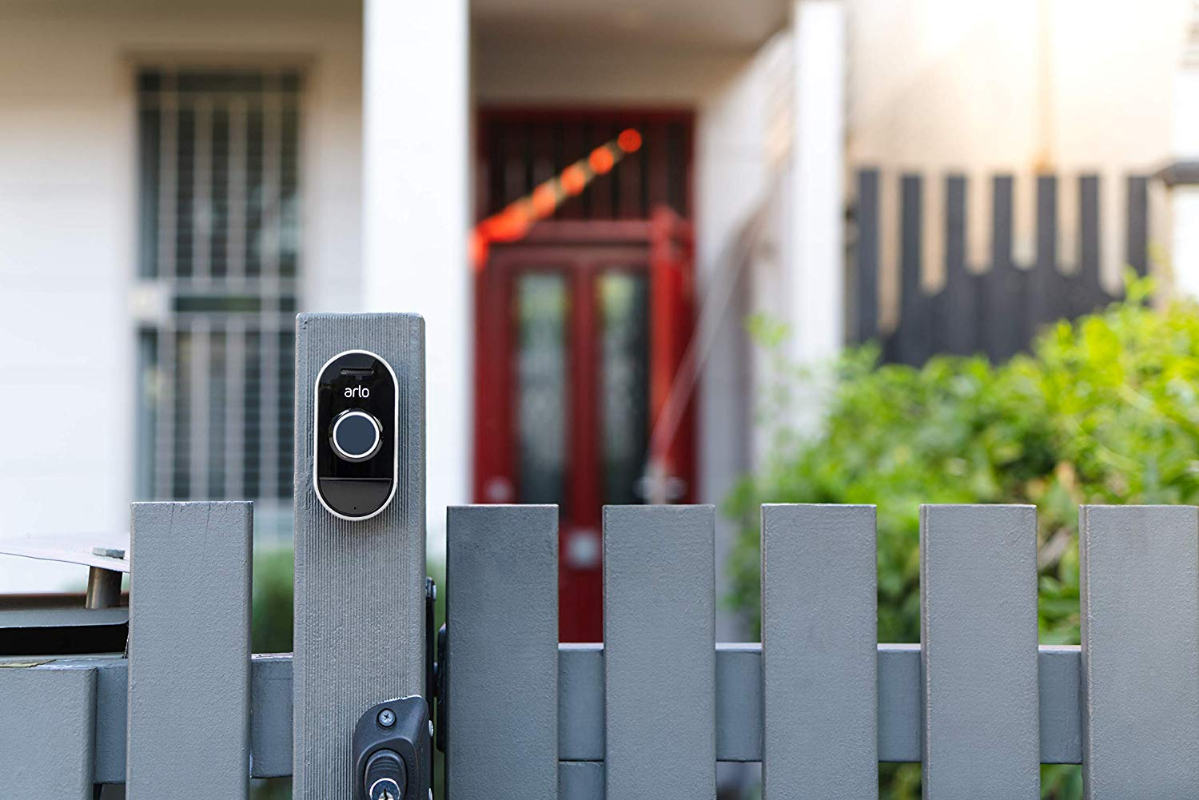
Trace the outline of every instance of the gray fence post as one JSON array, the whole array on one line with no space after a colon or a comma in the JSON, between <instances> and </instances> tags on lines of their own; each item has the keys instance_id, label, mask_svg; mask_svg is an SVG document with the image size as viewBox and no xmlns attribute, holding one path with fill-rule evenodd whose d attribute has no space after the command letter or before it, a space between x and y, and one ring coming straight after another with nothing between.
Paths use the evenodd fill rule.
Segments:
<instances>
[{"instance_id":1,"label":"gray fence post","mask_svg":"<svg viewBox=\"0 0 1199 800\"><path fill-rule=\"evenodd\" d=\"M1085 698L1083 713L1083 753L1085 793L1089 800L1199 797L1199 511L1193 506L1163 507L1083 506L1080 510L1080 539L1082 667Z\"/></svg>"},{"instance_id":2,"label":"gray fence post","mask_svg":"<svg viewBox=\"0 0 1199 800\"><path fill-rule=\"evenodd\" d=\"M371 705L399 696L425 695L425 413L424 324L420 316L401 314L303 314L297 320L295 451L295 591L293 795L297 800L328 800L352 796L351 734L358 719ZM392 502L374 518L356 521L335 517L317 498L313 482L314 437L329 434L315 429L315 383L322 368L335 356L351 350L366 350L386 361L398 382L397 484Z\"/></svg>"},{"instance_id":3,"label":"gray fence post","mask_svg":"<svg viewBox=\"0 0 1199 800\"><path fill-rule=\"evenodd\" d=\"M231 800L247 797L250 768L249 706L250 700L250 620L252 548L252 516L251 503L136 503L132 512L130 630L129 643L126 789L128 800L151 800L200 792Z\"/></svg>"}]
</instances>

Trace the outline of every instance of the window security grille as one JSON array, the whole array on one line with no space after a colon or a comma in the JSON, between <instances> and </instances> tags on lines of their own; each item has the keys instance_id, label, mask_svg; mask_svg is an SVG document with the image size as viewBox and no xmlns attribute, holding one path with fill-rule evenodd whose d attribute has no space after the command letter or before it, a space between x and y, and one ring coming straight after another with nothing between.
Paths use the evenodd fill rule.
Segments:
<instances>
[{"instance_id":1,"label":"window security grille","mask_svg":"<svg viewBox=\"0 0 1199 800\"><path fill-rule=\"evenodd\" d=\"M138 317L139 393L139 496L161 500L256 499L259 531L291 531L294 330L300 255L298 150L301 79L296 71L207 71L148 69L138 75L140 182L139 271L133 306Z\"/></svg>"}]
</instances>

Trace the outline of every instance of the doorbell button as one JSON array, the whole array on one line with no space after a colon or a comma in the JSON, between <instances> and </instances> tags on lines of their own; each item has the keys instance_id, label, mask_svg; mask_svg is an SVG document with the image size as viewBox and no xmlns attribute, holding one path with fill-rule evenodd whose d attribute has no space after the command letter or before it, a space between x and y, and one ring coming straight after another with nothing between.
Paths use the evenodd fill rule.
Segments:
<instances>
[{"instance_id":1,"label":"doorbell button","mask_svg":"<svg viewBox=\"0 0 1199 800\"><path fill-rule=\"evenodd\" d=\"M360 462L368 460L377 454L382 442L382 427L378 420L370 414L362 410L353 409L342 412L334 421L331 433L331 444L339 457L349 462Z\"/></svg>"},{"instance_id":2,"label":"doorbell button","mask_svg":"<svg viewBox=\"0 0 1199 800\"><path fill-rule=\"evenodd\" d=\"M350 350L335 355L327 361L318 374L315 387L315 418L313 422L313 484L318 501L333 515L347 521L367 520L381 513L394 499L399 481L399 383L393 368L379 355L363 350Z\"/></svg>"}]
</instances>

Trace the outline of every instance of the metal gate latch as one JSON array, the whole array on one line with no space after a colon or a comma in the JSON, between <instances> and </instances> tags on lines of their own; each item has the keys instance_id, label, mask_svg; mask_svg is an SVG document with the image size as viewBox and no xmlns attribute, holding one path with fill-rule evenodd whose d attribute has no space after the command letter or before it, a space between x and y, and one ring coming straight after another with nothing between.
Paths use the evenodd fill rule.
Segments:
<instances>
[{"instance_id":1,"label":"metal gate latch","mask_svg":"<svg viewBox=\"0 0 1199 800\"><path fill-rule=\"evenodd\" d=\"M357 790L354 800L432 800L432 728L425 700L417 695L380 703L363 714L354 730L352 741Z\"/></svg>"}]
</instances>

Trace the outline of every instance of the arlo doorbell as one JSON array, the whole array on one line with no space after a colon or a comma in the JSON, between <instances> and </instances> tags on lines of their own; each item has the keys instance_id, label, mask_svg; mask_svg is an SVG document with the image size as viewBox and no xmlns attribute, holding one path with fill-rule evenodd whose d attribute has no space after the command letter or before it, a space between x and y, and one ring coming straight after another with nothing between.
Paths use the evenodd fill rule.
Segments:
<instances>
[{"instance_id":1,"label":"arlo doorbell","mask_svg":"<svg viewBox=\"0 0 1199 800\"><path fill-rule=\"evenodd\" d=\"M399 389L394 369L380 356L365 350L350 350L334 356L320 370L315 386L314 465L314 487L321 504L332 514L345 520L366 520L382 512L393 500L398 482L398 409Z\"/></svg>"}]
</instances>

